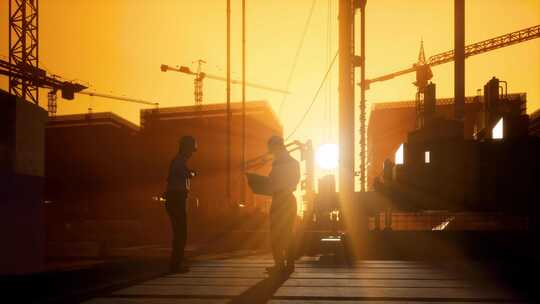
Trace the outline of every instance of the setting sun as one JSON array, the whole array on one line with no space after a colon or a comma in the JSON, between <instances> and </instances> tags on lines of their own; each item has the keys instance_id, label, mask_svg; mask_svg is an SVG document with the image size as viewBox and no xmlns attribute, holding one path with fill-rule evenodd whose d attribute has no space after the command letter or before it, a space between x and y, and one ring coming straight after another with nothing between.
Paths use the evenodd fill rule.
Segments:
<instances>
[{"instance_id":1,"label":"setting sun","mask_svg":"<svg viewBox=\"0 0 540 304\"><path fill-rule=\"evenodd\" d=\"M332 170L337 168L339 160L339 147L335 144L323 144L317 149L316 156L316 160L319 167L324 170Z\"/></svg>"}]
</instances>

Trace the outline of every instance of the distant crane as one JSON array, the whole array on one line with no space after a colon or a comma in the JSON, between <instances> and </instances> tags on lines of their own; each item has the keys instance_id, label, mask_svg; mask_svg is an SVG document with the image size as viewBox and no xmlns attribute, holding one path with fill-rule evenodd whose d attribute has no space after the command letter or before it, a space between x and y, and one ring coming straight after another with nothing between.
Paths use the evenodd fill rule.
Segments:
<instances>
[{"instance_id":1,"label":"distant crane","mask_svg":"<svg viewBox=\"0 0 540 304\"><path fill-rule=\"evenodd\" d=\"M196 72L193 72L188 66L173 67L163 64L162 64L160 68L162 72L173 71L187 74L195 76L194 83L194 89L195 105L201 105L203 100L203 80L206 78L222 81L227 81L228 78L204 73L201 68L202 64L207 62L201 60L196 61L198 64ZM286 90L278 89L270 87L263 85L246 82L246 86L279 93L286 94L290 94L290 92ZM242 81L235 80L231 80L231 84L242 84Z\"/></svg>"},{"instance_id":2,"label":"distant crane","mask_svg":"<svg viewBox=\"0 0 540 304\"><path fill-rule=\"evenodd\" d=\"M151 105L157 108L160 103L151 101L133 98L128 97L124 96L119 96L110 94L98 93L100 92L82 90L75 93L90 96L94 97L98 97L115 100L140 104ZM48 112L51 117L55 117L57 110L57 89L52 89L54 90L49 91L47 95L48 101Z\"/></svg>"}]
</instances>

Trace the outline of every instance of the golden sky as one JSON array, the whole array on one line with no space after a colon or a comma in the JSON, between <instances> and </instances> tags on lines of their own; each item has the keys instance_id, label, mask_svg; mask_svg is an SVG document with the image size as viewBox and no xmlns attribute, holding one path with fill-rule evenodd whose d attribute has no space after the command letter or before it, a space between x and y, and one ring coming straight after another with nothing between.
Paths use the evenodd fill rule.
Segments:
<instances>
[{"instance_id":1,"label":"golden sky","mask_svg":"<svg viewBox=\"0 0 540 304\"><path fill-rule=\"evenodd\" d=\"M67 79L88 82L95 91L158 101L163 106L193 105L193 80L190 76L171 72L162 73L159 69L160 64L196 66L191 62L201 58L209 62L203 67L206 72L224 76L226 72L226 29L225 0L40 0L40 66ZM420 40L423 39L427 57L453 48L453 0L370 0L367 4L367 65L366 74L368 78L411 66L417 58ZM285 89L296 50L313 0L247 0L247 81ZM280 114L287 135L292 130L311 101L328 65L330 55L337 50L337 0L316 0L313 15L290 87L291 91ZM508 82L510 92L528 92L529 112L540 108L540 38L531 41L466 59L466 93L473 96L493 75ZM535 25L540 23L540 0L467 0L466 5L466 44L471 43ZM300 139L312 138L315 144L337 141L337 63L331 75L330 85L324 88L312 111L296 135ZM113 111L137 123L140 106L79 95L74 101L59 101L59 114L85 112L90 107L95 111ZM415 99L414 74L374 85L367 93L368 102ZM240 0L233 0L233 45L232 74L234 78L241 78L240 47ZM453 63L433 68L438 97L450 97L453 93ZM204 86L204 102L223 102L225 98L225 83L206 79ZM0 56L8 54L7 23L7 1L0 1ZM247 94L249 100L268 100L278 113L283 95L249 88ZM233 100L240 100L240 87L233 87ZM1 78L0 88L7 89L7 80ZM41 93L42 104L46 104L46 93ZM330 33L326 30L330 19Z\"/></svg>"}]
</instances>

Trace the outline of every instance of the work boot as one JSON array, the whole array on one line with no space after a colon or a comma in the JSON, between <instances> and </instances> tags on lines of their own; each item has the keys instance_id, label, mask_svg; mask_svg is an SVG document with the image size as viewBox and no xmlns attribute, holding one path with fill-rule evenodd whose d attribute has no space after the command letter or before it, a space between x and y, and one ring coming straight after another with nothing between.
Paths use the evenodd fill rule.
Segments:
<instances>
[{"instance_id":1,"label":"work boot","mask_svg":"<svg viewBox=\"0 0 540 304\"><path fill-rule=\"evenodd\" d=\"M294 273L295 269L295 264L293 263L287 263L287 266L285 267L285 271L287 275L292 275L290 274Z\"/></svg>"},{"instance_id":2,"label":"work boot","mask_svg":"<svg viewBox=\"0 0 540 304\"><path fill-rule=\"evenodd\" d=\"M278 264L270 267L266 267L266 269L267 273L271 275L275 274L284 273L285 269L285 267L282 263L281 265Z\"/></svg>"},{"instance_id":3,"label":"work boot","mask_svg":"<svg viewBox=\"0 0 540 304\"><path fill-rule=\"evenodd\" d=\"M170 267L170 273L173 274L177 274L188 273L190 270L188 266L184 265L175 265Z\"/></svg>"}]
</instances>

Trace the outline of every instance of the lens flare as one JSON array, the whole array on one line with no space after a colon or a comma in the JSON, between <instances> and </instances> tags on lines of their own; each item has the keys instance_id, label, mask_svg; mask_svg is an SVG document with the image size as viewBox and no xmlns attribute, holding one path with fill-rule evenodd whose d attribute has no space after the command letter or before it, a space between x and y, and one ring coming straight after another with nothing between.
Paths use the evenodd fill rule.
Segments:
<instances>
[{"instance_id":1,"label":"lens flare","mask_svg":"<svg viewBox=\"0 0 540 304\"><path fill-rule=\"evenodd\" d=\"M339 159L339 150L337 144L325 144L318 147L316 154L316 160L319 167L325 170L331 170L337 168Z\"/></svg>"}]
</instances>

